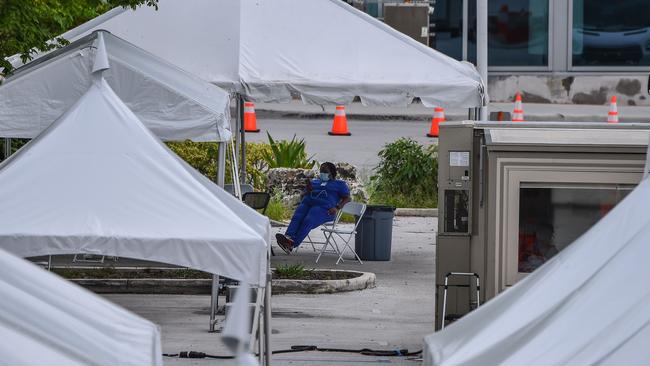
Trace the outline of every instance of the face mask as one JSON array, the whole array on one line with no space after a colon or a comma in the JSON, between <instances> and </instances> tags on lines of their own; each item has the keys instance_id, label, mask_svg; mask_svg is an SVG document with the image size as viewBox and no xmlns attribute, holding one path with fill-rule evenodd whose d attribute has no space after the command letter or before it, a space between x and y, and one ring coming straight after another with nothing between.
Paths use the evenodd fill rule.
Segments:
<instances>
[{"instance_id":1,"label":"face mask","mask_svg":"<svg viewBox=\"0 0 650 366\"><path fill-rule=\"evenodd\" d=\"M320 175L320 180L324 182L325 182L329 181L330 177L329 178L329 173L325 173L321 172Z\"/></svg>"}]
</instances>

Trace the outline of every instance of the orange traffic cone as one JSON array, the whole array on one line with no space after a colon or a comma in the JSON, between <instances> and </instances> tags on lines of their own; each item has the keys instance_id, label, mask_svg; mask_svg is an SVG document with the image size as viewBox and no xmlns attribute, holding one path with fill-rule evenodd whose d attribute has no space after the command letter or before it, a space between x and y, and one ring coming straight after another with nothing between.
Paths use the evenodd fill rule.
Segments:
<instances>
[{"instance_id":1,"label":"orange traffic cone","mask_svg":"<svg viewBox=\"0 0 650 366\"><path fill-rule=\"evenodd\" d=\"M253 102L244 102L244 128L245 132L258 132L261 130L256 127L256 115Z\"/></svg>"},{"instance_id":2,"label":"orange traffic cone","mask_svg":"<svg viewBox=\"0 0 650 366\"><path fill-rule=\"evenodd\" d=\"M612 95L608 114L607 122L610 123L618 123L619 121L617 107L617 97Z\"/></svg>"},{"instance_id":3,"label":"orange traffic cone","mask_svg":"<svg viewBox=\"0 0 650 366\"><path fill-rule=\"evenodd\" d=\"M434 110L434 114L432 120L430 131L427 135L429 137L439 137L439 123L444 122L445 122L445 120L444 109L440 107L435 107Z\"/></svg>"},{"instance_id":4,"label":"orange traffic cone","mask_svg":"<svg viewBox=\"0 0 650 366\"><path fill-rule=\"evenodd\" d=\"M521 96L519 92L517 92L515 100L515 105L512 116L512 122L524 122L524 113L522 104L522 100Z\"/></svg>"},{"instance_id":5,"label":"orange traffic cone","mask_svg":"<svg viewBox=\"0 0 650 366\"><path fill-rule=\"evenodd\" d=\"M332 130L328 132L329 135L344 136L349 136L352 134L348 131L347 122L347 118L345 112L345 106L336 106L336 108L332 128Z\"/></svg>"}]
</instances>

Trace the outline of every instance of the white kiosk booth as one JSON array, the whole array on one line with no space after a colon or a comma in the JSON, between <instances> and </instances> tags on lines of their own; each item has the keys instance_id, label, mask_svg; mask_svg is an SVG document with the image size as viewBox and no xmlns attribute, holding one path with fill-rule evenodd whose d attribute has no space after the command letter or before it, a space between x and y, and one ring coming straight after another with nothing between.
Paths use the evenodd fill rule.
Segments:
<instances>
[{"instance_id":1,"label":"white kiosk booth","mask_svg":"<svg viewBox=\"0 0 650 366\"><path fill-rule=\"evenodd\" d=\"M467 121L441 124L439 148L439 212L436 266L436 329L443 327L516 283L567 246L605 215L633 189L641 179L646 158L650 126L641 124L571 123L504 123Z\"/></svg>"}]
</instances>

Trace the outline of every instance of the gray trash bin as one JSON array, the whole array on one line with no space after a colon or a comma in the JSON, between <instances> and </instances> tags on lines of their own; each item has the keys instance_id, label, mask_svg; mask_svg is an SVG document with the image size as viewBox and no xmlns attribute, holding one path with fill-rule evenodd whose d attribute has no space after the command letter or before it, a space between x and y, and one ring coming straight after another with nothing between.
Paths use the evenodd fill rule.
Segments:
<instances>
[{"instance_id":1,"label":"gray trash bin","mask_svg":"<svg viewBox=\"0 0 650 366\"><path fill-rule=\"evenodd\" d=\"M378 205L368 205L359 225L358 224L355 240L355 250L362 260L375 261L389 261L391 257L392 230L395 207Z\"/></svg>"}]
</instances>

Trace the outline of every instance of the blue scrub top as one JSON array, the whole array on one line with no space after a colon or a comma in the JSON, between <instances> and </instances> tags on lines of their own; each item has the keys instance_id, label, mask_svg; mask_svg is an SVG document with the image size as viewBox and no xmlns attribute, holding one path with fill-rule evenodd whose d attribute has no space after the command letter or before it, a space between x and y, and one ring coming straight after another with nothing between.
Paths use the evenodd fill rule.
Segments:
<instances>
[{"instance_id":1,"label":"blue scrub top","mask_svg":"<svg viewBox=\"0 0 650 366\"><path fill-rule=\"evenodd\" d=\"M330 180L326 182L322 182L319 178L312 180L312 192L307 194L305 197L306 203L323 207L328 209L334 207L339 203L341 199L350 195L349 189L346 183L342 180Z\"/></svg>"}]
</instances>

